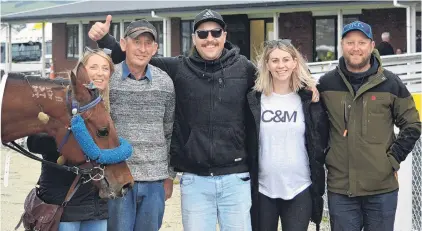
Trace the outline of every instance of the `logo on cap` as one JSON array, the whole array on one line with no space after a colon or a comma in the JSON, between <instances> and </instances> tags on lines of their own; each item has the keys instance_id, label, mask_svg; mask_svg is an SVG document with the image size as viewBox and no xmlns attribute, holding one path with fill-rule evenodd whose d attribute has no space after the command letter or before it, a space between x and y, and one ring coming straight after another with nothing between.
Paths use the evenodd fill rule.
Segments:
<instances>
[{"instance_id":1,"label":"logo on cap","mask_svg":"<svg viewBox=\"0 0 422 231\"><path fill-rule=\"evenodd\" d=\"M202 19L208 18L212 18L216 16L209 10L207 12L206 11L202 17Z\"/></svg>"},{"instance_id":2,"label":"logo on cap","mask_svg":"<svg viewBox=\"0 0 422 231\"><path fill-rule=\"evenodd\" d=\"M363 22L359 21L355 21L351 23L344 26L342 36L343 37L349 32L351 31L358 30L364 33L369 39L373 39L372 35L372 31L371 27L367 24Z\"/></svg>"}]
</instances>

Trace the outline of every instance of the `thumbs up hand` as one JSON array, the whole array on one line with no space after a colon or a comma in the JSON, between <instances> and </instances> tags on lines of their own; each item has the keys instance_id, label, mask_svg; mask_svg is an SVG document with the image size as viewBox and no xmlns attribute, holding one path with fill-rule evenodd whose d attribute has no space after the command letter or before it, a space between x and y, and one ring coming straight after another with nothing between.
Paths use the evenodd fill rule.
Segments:
<instances>
[{"instance_id":1,"label":"thumbs up hand","mask_svg":"<svg viewBox=\"0 0 422 231\"><path fill-rule=\"evenodd\" d=\"M106 20L104 23L100 22L96 22L91 28L88 33L89 38L94 41L97 41L101 39L109 32L110 26L112 20L112 16L111 15L107 15Z\"/></svg>"}]
</instances>

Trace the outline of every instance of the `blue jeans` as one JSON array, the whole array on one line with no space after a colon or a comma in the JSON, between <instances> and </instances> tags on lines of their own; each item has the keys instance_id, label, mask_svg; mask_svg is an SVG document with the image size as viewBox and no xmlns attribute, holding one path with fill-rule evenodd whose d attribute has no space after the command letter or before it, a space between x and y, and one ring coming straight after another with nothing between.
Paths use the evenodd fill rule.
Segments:
<instances>
[{"instance_id":1,"label":"blue jeans","mask_svg":"<svg viewBox=\"0 0 422 231\"><path fill-rule=\"evenodd\" d=\"M250 215L251 203L251 191L249 173L242 173L218 176L200 176L188 173L183 173L181 180L181 196L182 218L184 231L215 231L217 220L220 227L220 231L251 231L251 219Z\"/></svg>"},{"instance_id":2,"label":"blue jeans","mask_svg":"<svg viewBox=\"0 0 422 231\"><path fill-rule=\"evenodd\" d=\"M59 227L59 231L89 231L93 230L98 231L107 231L107 220L90 220L86 221L68 222L60 222Z\"/></svg>"},{"instance_id":3,"label":"blue jeans","mask_svg":"<svg viewBox=\"0 0 422 231\"><path fill-rule=\"evenodd\" d=\"M163 181L157 181L153 182L135 182L133 187L124 197L112 200L109 200L108 205L109 210L108 231L154 231L158 231L161 226L164 213L165 203L165 197Z\"/></svg>"},{"instance_id":4,"label":"blue jeans","mask_svg":"<svg viewBox=\"0 0 422 231\"><path fill-rule=\"evenodd\" d=\"M367 196L351 197L345 195L329 192L328 193L328 201L330 217L331 231L359 231L363 228L368 231L393 231L394 227L395 215L397 206L398 190L387 193Z\"/></svg>"}]
</instances>

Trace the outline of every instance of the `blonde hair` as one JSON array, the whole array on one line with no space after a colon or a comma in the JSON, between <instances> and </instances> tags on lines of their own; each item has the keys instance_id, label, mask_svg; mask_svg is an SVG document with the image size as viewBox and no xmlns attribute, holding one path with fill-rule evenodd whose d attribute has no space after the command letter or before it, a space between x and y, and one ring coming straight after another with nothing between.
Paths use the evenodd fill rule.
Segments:
<instances>
[{"instance_id":1,"label":"blonde hair","mask_svg":"<svg viewBox=\"0 0 422 231\"><path fill-rule=\"evenodd\" d=\"M102 58L106 59L109 65L110 69L110 78L114 71L114 65L112 60L110 56L106 54L103 50L99 49L92 50L92 49L87 48L82 57L80 62L85 66L90 58L95 55L101 56ZM101 95L104 101L105 107L108 112L110 112L110 108L109 91L109 85L107 85L107 86L102 92L101 90Z\"/></svg>"},{"instance_id":2,"label":"blonde hair","mask_svg":"<svg viewBox=\"0 0 422 231\"><path fill-rule=\"evenodd\" d=\"M296 59L297 65L293 71L290 80L290 87L294 92L298 92L301 88L308 87L316 87L316 81L312 77L307 67L306 62L302 56L294 46L287 40L279 40L273 40L265 42L264 46L260 55L258 55L258 60L257 64L258 72L258 76L255 82L254 90L261 92L268 96L273 92L273 82L271 74L267 67L267 63L270 55L274 50L279 49L286 52L290 54L295 61Z\"/></svg>"}]
</instances>

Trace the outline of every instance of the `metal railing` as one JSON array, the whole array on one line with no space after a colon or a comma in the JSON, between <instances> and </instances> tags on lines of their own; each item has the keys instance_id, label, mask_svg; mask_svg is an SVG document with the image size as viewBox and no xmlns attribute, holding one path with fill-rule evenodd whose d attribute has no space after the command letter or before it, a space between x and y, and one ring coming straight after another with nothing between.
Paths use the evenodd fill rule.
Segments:
<instances>
[{"instance_id":1,"label":"metal railing","mask_svg":"<svg viewBox=\"0 0 422 231\"><path fill-rule=\"evenodd\" d=\"M421 90L422 69L421 62L422 57L422 53L418 53L397 55L381 56L382 66L386 69L398 75L407 87L410 92L420 92ZM308 63L308 66L313 76L318 79L327 72L331 70L335 69L338 64L338 60L333 61L319 62L312 63Z\"/></svg>"}]
</instances>

